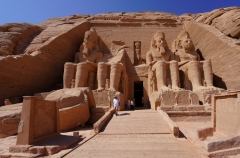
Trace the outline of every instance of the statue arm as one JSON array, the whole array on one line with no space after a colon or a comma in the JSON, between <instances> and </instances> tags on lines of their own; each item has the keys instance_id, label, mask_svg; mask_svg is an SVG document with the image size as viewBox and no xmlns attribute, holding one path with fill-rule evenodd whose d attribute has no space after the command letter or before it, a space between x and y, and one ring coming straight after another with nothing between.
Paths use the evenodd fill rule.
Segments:
<instances>
[{"instance_id":1,"label":"statue arm","mask_svg":"<svg viewBox=\"0 0 240 158\"><path fill-rule=\"evenodd\" d=\"M104 55L100 52L98 52L97 59L104 57L102 56Z\"/></svg>"},{"instance_id":2,"label":"statue arm","mask_svg":"<svg viewBox=\"0 0 240 158\"><path fill-rule=\"evenodd\" d=\"M77 53L75 54L74 63L79 63L80 62L78 56L79 53Z\"/></svg>"},{"instance_id":3,"label":"statue arm","mask_svg":"<svg viewBox=\"0 0 240 158\"><path fill-rule=\"evenodd\" d=\"M146 59L146 61L147 65L148 65L152 64L153 61L152 54L151 52L147 52Z\"/></svg>"},{"instance_id":4,"label":"statue arm","mask_svg":"<svg viewBox=\"0 0 240 158\"><path fill-rule=\"evenodd\" d=\"M188 63L190 61L182 61L178 63L179 68L180 67Z\"/></svg>"},{"instance_id":5,"label":"statue arm","mask_svg":"<svg viewBox=\"0 0 240 158\"><path fill-rule=\"evenodd\" d=\"M197 54L197 61L200 61L200 57L198 53Z\"/></svg>"},{"instance_id":6,"label":"statue arm","mask_svg":"<svg viewBox=\"0 0 240 158\"><path fill-rule=\"evenodd\" d=\"M175 58L175 54L173 52L172 54L171 52L169 61L176 60Z\"/></svg>"},{"instance_id":7,"label":"statue arm","mask_svg":"<svg viewBox=\"0 0 240 158\"><path fill-rule=\"evenodd\" d=\"M181 62L179 55L176 53L174 53L174 59L179 62Z\"/></svg>"},{"instance_id":8,"label":"statue arm","mask_svg":"<svg viewBox=\"0 0 240 158\"><path fill-rule=\"evenodd\" d=\"M188 63L190 61L181 61L179 56L176 52L175 56L175 60L178 61L178 66L180 67Z\"/></svg>"},{"instance_id":9,"label":"statue arm","mask_svg":"<svg viewBox=\"0 0 240 158\"><path fill-rule=\"evenodd\" d=\"M97 68L97 64L92 62L87 61L85 62L91 65L96 68Z\"/></svg>"}]
</instances>

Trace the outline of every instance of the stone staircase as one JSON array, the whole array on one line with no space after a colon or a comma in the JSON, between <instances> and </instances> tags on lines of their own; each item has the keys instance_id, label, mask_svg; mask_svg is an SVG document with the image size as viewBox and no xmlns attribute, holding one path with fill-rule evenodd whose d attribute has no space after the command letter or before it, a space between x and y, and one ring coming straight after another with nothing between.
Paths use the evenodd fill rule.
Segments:
<instances>
[{"instance_id":1,"label":"stone staircase","mask_svg":"<svg viewBox=\"0 0 240 158\"><path fill-rule=\"evenodd\" d=\"M95 99L95 104L96 106L91 108L90 111L91 114L88 123L93 124L99 120L110 108L110 102L108 97L110 96L108 95L114 96L114 92L106 91L97 92L99 91L93 91L94 101Z\"/></svg>"},{"instance_id":2,"label":"stone staircase","mask_svg":"<svg viewBox=\"0 0 240 158\"><path fill-rule=\"evenodd\" d=\"M92 157L104 158L109 157L119 158L126 157L136 157L141 158L148 157L181 158L193 158L192 154L181 145L174 136L166 123L158 112L149 109L147 110L120 111L118 116L114 115L111 119L103 128L100 132L86 143L80 146L64 157L67 158Z\"/></svg>"},{"instance_id":3,"label":"stone staircase","mask_svg":"<svg viewBox=\"0 0 240 158\"><path fill-rule=\"evenodd\" d=\"M2 153L0 153L0 158L32 158L39 157L50 156L50 157L55 154L62 150L67 149L71 146L76 144L79 142L80 138L78 137L63 135L61 135L56 137L42 142L36 143L35 143L32 145L13 145L9 147L8 146L9 150Z\"/></svg>"},{"instance_id":4,"label":"stone staircase","mask_svg":"<svg viewBox=\"0 0 240 158\"><path fill-rule=\"evenodd\" d=\"M89 120L88 123L93 124L99 120L110 108L109 106L97 106L95 107L90 109L90 111L91 115Z\"/></svg>"}]
</instances>

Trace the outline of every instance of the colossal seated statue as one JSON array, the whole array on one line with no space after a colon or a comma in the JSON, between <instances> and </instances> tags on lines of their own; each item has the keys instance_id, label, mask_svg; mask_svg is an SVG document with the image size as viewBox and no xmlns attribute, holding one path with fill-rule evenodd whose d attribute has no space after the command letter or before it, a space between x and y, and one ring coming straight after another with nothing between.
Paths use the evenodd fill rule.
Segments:
<instances>
[{"instance_id":1,"label":"colossal seated statue","mask_svg":"<svg viewBox=\"0 0 240 158\"><path fill-rule=\"evenodd\" d=\"M183 77L184 83L184 88L188 90L198 91L199 90L205 90L213 88L215 88L213 85L213 74L210 60L200 61L200 59L199 54L195 51L194 46L190 37L188 33L184 31L180 32L180 33L175 41L176 43L176 59L179 63L179 70L183 72L184 73ZM202 85L205 85L201 82L206 82L206 87ZM202 74L203 71L203 76Z\"/></svg>"},{"instance_id":2,"label":"colossal seated statue","mask_svg":"<svg viewBox=\"0 0 240 158\"><path fill-rule=\"evenodd\" d=\"M171 80L172 86L171 84L172 89L180 89L179 86L179 74L178 65L177 61L174 60L174 55L170 50L167 45L165 38L165 34L163 32L157 31L154 35L151 42L150 51L147 52L146 59L147 64L149 67L149 74L151 74L155 72L156 76L157 85L157 89L155 88L151 88L159 91L162 90L166 90L170 89L168 86L167 79L171 78ZM169 66L169 71L168 69Z\"/></svg>"},{"instance_id":3,"label":"colossal seated statue","mask_svg":"<svg viewBox=\"0 0 240 158\"><path fill-rule=\"evenodd\" d=\"M124 65L124 58L125 52L124 47L118 50L115 57L109 59L104 57L103 53L100 51L100 47L101 43L99 37L96 32L94 28L89 29L91 30L85 32L82 51L80 50L75 56L75 63L65 63L64 74L64 88L79 87L90 87L92 90L95 89L95 78L97 77L98 89L96 90L101 91L106 88L106 80L110 80L110 88L107 90L118 91L119 84L120 82L120 78L125 76L126 73ZM72 83L76 83L74 87ZM75 82L71 82L74 81L75 79Z\"/></svg>"}]
</instances>

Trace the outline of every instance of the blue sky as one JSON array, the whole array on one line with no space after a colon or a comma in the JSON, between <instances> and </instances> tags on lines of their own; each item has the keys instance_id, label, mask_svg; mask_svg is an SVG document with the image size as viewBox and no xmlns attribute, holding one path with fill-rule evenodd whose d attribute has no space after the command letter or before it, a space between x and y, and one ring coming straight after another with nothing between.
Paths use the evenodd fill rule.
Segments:
<instances>
[{"instance_id":1,"label":"blue sky","mask_svg":"<svg viewBox=\"0 0 240 158\"><path fill-rule=\"evenodd\" d=\"M27 22L33 24L42 22L50 18L67 16L75 14L93 14L113 12L131 12L150 11L154 11L167 12L176 14L180 15L184 13L199 13L211 11L218 8L225 7L236 6L240 7L240 0L2 0L0 7L0 25L5 23L22 22Z\"/></svg>"}]
</instances>

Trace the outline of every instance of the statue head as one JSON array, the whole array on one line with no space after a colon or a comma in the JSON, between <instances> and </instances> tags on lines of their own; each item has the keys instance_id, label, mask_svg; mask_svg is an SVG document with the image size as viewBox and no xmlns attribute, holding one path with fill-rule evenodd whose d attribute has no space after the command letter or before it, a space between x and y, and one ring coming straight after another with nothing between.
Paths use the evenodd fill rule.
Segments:
<instances>
[{"instance_id":1,"label":"statue head","mask_svg":"<svg viewBox=\"0 0 240 158\"><path fill-rule=\"evenodd\" d=\"M86 57L92 50L99 50L98 43L98 36L94 28L92 27L90 30L85 32L85 34L83 44L83 53Z\"/></svg>"},{"instance_id":2,"label":"statue head","mask_svg":"<svg viewBox=\"0 0 240 158\"><path fill-rule=\"evenodd\" d=\"M166 53L167 44L165 38L165 34L163 32L157 31L154 35L151 42L151 48L157 49L159 52L160 53L163 55Z\"/></svg>"},{"instance_id":3,"label":"statue head","mask_svg":"<svg viewBox=\"0 0 240 158\"><path fill-rule=\"evenodd\" d=\"M135 42L134 45L135 43L135 48L139 49L140 47L140 42Z\"/></svg>"},{"instance_id":4,"label":"statue head","mask_svg":"<svg viewBox=\"0 0 240 158\"><path fill-rule=\"evenodd\" d=\"M188 52L187 53L193 50L194 48L194 46L190 37L188 33L189 32L184 31L180 32L180 33L177 38L178 40L178 49L182 49L186 51L184 52Z\"/></svg>"}]
</instances>

